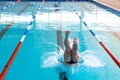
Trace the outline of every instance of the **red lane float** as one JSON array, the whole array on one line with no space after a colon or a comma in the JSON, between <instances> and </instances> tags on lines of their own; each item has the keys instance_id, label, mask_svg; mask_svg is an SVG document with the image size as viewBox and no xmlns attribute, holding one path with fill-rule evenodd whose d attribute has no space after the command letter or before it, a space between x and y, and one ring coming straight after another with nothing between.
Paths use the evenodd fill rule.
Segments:
<instances>
[{"instance_id":1,"label":"red lane float","mask_svg":"<svg viewBox=\"0 0 120 80\"><path fill-rule=\"evenodd\" d=\"M11 56L6 65L2 71L2 73L0 75L0 80L4 80L5 77L7 73L9 68L13 61L15 57L23 42L25 38L27 33L30 29L32 24L33 24L33 20L34 21L36 17L37 11L36 12L36 13L33 17L31 23L30 21L29 25L25 31L18 44ZM38 9L38 12L41 8L41 4Z\"/></svg>"},{"instance_id":2,"label":"red lane float","mask_svg":"<svg viewBox=\"0 0 120 80\"><path fill-rule=\"evenodd\" d=\"M103 48L113 60L120 69L120 63L118 59L110 52L107 48L101 41L94 32L90 29L85 21L84 22L81 16L80 16L73 6L69 4L69 5L72 9L78 16L81 21L82 19L83 24L86 26L89 31L96 39Z\"/></svg>"},{"instance_id":3,"label":"red lane float","mask_svg":"<svg viewBox=\"0 0 120 80\"><path fill-rule=\"evenodd\" d=\"M120 63L117 59L107 48L102 42L99 42L99 43L109 55L114 61L118 66L120 69Z\"/></svg>"},{"instance_id":4,"label":"red lane float","mask_svg":"<svg viewBox=\"0 0 120 80\"><path fill-rule=\"evenodd\" d=\"M1 74L0 75L0 80L4 80L4 76L5 78L7 71L8 73L8 70L14 59L22 43L23 42L19 42L16 48L13 53L8 62L4 68Z\"/></svg>"}]
</instances>

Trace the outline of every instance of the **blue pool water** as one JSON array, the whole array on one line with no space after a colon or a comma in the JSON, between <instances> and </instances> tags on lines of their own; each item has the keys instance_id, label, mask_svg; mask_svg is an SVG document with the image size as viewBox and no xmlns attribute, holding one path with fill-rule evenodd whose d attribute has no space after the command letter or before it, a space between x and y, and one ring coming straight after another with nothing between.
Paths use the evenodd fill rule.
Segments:
<instances>
[{"instance_id":1,"label":"blue pool water","mask_svg":"<svg viewBox=\"0 0 120 80\"><path fill-rule=\"evenodd\" d=\"M118 67L99 44L94 37L93 37L85 26L81 24L79 19L76 15L66 3L62 2L60 7L61 11L57 12L54 12L54 7L52 6L56 3L52 2L48 2L44 4L43 5L41 11L37 16L36 20L32 26L31 30L28 32L27 36L15 58L4 80L60 80L59 77L59 73L63 71L65 71L69 80L102 80L100 79L109 80L119 80L120 78L120 70ZM119 47L120 42L119 41L115 36L113 36L110 30L111 28L117 32L120 32L118 28L119 22L120 18L113 14L106 11L105 10L98 7L91 3L85 2L81 2L83 3L71 3L80 14L83 15L84 19L88 24L91 29L97 34L102 41L115 56L120 60ZM73 37L78 37L79 39L79 50L81 57L82 61L79 66L74 66L70 67L64 65L59 62L62 55L63 55L63 51L62 50L58 51L57 46L57 36L56 31L59 25L60 27L61 25L62 34L64 39L64 34L65 30L71 30L70 40L71 39L75 38ZM29 23L29 21L22 22L22 20L17 21L19 22L16 21L9 29L1 39L0 42L0 72L1 72L15 48L24 32L26 29ZM7 24L7 22L3 23L1 22L2 25L0 25L0 32ZM31 15L33 13L25 12L20 16ZM112 20L108 19L110 17L115 20L108 24L108 22ZM28 10L32 8L34 6L29 6ZM107 19L103 19L103 17L105 18ZM21 19L22 17L18 18ZM36 4L38 4L37 1ZM80 7L77 6L79 5Z\"/></svg>"}]
</instances>

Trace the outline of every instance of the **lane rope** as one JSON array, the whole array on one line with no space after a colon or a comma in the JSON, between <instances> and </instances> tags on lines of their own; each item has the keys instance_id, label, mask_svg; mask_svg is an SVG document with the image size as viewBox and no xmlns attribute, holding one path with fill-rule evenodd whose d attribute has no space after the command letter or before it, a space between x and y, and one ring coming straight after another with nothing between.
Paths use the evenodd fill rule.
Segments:
<instances>
[{"instance_id":1,"label":"lane rope","mask_svg":"<svg viewBox=\"0 0 120 80\"><path fill-rule=\"evenodd\" d=\"M82 20L83 23L87 28L91 34L92 34L102 47L108 54L113 60L120 69L120 63L118 59L113 55L113 53L108 50L108 49L99 38L94 32L90 29L85 21L84 22L82 18L78 13L76 9L75 11L75 8L70 4L68 4L71 8L73 11L74 12L78 15L79 19Z\"/></svg>"},{"instance_id":2,"label":"lane rope","mask_svg":"<svg viewBox=\"0 0 120 80\"><path fill-rule=\"evenodd\" d=\"M26 36L32 25L34 20L35 20L36 16L37 15L39 10L41 9L42 5L41 3L40 5L34 16L32 18L31 23L30 21L29 25L23 34L23 35L20 40L14 51L11 56L6 65L2 71L0 75L0 80L4 80L5 77L7 73L9 68L13 61L16 55L22 44L26 37Z\"/></svg>"},{"instance_id":3,"label":"lane rope","mask_svg":"<svg viewBox=\"0 0 120 80\"><path fill-rule=\"evenodd\" d=\"M14 2L10 2L6 5L4 7L0 8L0 11L4 10L9 7L11 7L17 3L21 1L22 0L17 0Z\"/></svg>"},{"instance_id":4,"label":"lane rope","mask_svg":"<svg viewBox=\"0 0 120 80\"><path fill-rule=\"evenodd\" d=\"M13 2L9 2L9 3L0 9L1 11L7 9L5 8L11 7L16 4Z\"/></svg>"},{"instance_id":5,"label":"lane rope","mask_svg":"<svg viewBox=\"0 0 120 80\"><path fill-rule=\"evenodd\" d=\"M14 21L13 21L8 24L6 26L0 33L0 39L2 39L2 38L7 31L14 23ZM29 4L25 6L17 15L19 16L28 8Z\"/></svg>"}]
</instances>

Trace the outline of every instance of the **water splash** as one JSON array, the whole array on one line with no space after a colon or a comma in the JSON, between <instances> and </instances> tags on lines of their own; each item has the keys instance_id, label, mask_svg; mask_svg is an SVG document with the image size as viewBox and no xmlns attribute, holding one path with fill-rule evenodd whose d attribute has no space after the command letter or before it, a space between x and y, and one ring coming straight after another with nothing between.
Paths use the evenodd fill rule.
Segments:
<instances>
[{"instance_id":1,"label":"water splash","mask_svg":"<svg viewBox=\"0 0 120 80\"><path fill-rule=\"evenodd\" d=\"M51 68L55 66L59 63L58 61L58 57L57 52L48 52L50 53L45 53L42 57L43 63L42 61L42 66L40 67L47 68Z\"/></svg>"},{"instance_id":2,"label":"water splash","mask_svg":"<svg viewBox=\"0 0 120 80\"><path fill-rule=\"evenodd\" d=\"M88 51L88 50L82 53L85 53L81 55L81 56L83 60L83 65L94 68L101 67L103 67L104 66L100 60L98 60L100 59L95 56L93 51Z\"/></svg>"}]
</instances>

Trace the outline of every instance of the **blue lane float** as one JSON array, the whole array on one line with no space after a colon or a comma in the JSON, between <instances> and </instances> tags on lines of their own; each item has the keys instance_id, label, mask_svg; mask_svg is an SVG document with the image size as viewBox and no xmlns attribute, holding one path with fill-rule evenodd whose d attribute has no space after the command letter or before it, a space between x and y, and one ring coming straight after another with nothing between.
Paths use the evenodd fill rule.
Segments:
<instances>
[{"instance_id":1,"label":"blue lane float","mask_svg":"<svg viewBox=\"0 0 120 80\"><path fill-rule=\"evenodd\" d=\"M0 9L0 10L4 10L9 7L13 6L15 3L13 2L8 2L10 3L6 5Z\"/></svg>"},{"instance_id":2,"label":"blue lane float","mask_svg":"<svg viewBox=\"0 0 120 80\"><path fill-rule=\"evenodd\" d=\"M25 38L27 33L30 29L36 17L36 15L37 15L39 10L41 9L42 5L41 3L38 9L35 13L36 14L32 17L32 21L30 21L29 25L25 31L20 41L23 42Z\"/></svg>"},{"instance_id":3,"label":"blue lane float","mask_svg":"<svg viewBox=\"0 0 120 80\"><path fill-rule=\"evenodd\" d=\"M23 35L20 40L18 44L14 50L14 51L11 56L7 63L2 71L0 75L0 80L4 80L5 77L8 71L10 66L12 63L14 59L17 54L17 53L21 46L25 38L27 33L30 29L32 25L34 20L35 20L37 13L41 8L42 6L42 4L40 4L38 11L37 10L35 14L32 18L32 22L31 20L29 25L23 34Z\"/></svg>"},{"instance_id":4,"label":"blue lane float","mask_svg":"<svg viewBox=\"0 0 120 80\"><path fill-rule=\"evenodd\" d=\"M71 8L73 11L74 12L78 15L79 19L82 20L83 23L87 28L89 31L96 39L102 47L108 54L113 60L120 69L120 64L119 60L115 57L111 51L109 50L108 49L98 37L99 36L95 35L95 33L90 29L85 21L83 21L81 17L78 13L76 9L75 11L75 9L72 5L68 3L68 4Z\"/></svg>"}]
</instances>

